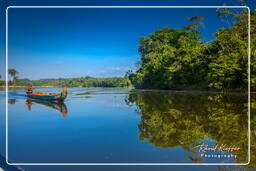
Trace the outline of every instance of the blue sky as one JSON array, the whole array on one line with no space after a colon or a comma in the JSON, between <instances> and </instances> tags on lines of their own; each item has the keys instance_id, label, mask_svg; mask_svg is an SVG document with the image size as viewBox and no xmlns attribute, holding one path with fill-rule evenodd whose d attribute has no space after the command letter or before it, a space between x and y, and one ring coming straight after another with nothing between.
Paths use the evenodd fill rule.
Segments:
<instances>
[{"instance_id":1,"label":"blue sky","mask_svg":"<svg viewBox=\"0 0 256 171\"><path fill-rule=\"evenodd\" d=\"M45 78L57 78L62 77L66 78L75 77L79 77L89 75L95 77L104 77L123 76L126 71L130 69L135 69L135 64L140 58L138 54L139 38L164 27L177 28L179 29L190 23L183 18L195 15L200 15L204 17L205 28L201 28L202 36L208 41L214 39L213 33L220 28L226 26L216 15L216 9L87 9L50 9L12 8L8 10L9 21L9 68L14 68L20 72L19 77L24 78L36 79ZM63 0L63 4L58 4L56 0L54 4L48 3L47 5L132 5L128 3L122 4L111 1L95 4L91 3L83 4L70 4ZM29 4L25 3L16 5L46 5L46 4ZM181 5L174 1L168 1L173 3L172 5ZM172 4L149 4L152 5L170 5ZM4 48L4 44L0 43L0 48ZM146 4L133 4L136 5L148 5ZM210 5L222 5L220 4L207 4Z\"/></svg>"}]
</instances>

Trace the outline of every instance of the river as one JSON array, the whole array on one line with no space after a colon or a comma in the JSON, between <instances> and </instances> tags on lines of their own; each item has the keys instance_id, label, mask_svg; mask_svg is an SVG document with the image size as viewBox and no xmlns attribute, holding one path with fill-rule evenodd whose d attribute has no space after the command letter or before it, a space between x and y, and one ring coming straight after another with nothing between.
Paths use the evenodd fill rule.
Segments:
<instances>
[{"instance_id":1,"label":"river","mask_svg":"<svg viewBox=\"0 0 256 171\"><path fill-rule=\"evenodd\" d=\"M248 98L246 94L224 94L201 92L176 91L139 90L120 88L69 88L67 98L63 104L54 104L26 98L24 90L10 90L8 102L8 159L10 163L134 163L247 163L248 159ZM4 115L5 99L5 92L1 91L0 95L1 115ZM38 89L38 91L49 92L60 92L60 89L49 89ZM1 129L6 126L2 123Z\"/></svg>"}]
</instances>

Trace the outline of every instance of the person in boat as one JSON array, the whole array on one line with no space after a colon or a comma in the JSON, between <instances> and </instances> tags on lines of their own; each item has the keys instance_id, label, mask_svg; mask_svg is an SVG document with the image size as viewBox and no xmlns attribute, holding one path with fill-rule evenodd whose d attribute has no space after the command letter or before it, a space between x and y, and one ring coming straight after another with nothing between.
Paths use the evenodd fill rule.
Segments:
<instances>
[{"instance_id":1,"label":"person in boat","mask_svg":"<svg viewBox=\"0 0 256 171\"><path fill-rule=\"evenodd\" d=\"M32 85L28 85L26 88L26 93L31 94L33 93L33 89Z\"/></svg>"},{"instance_id":2,"label":"person in boat","mask_svg":"<svg viewBox=\"0 0 256 171\"><path fill-rule=\"evenodd\" d=\"M26 87L26 91L27 97L37 99L53 101L63 102L67 96L67 88L65 87L63 88L61 93L49 93L33 92L33 90L32 85L29 85Z\"/></svg>"}]
</instances>

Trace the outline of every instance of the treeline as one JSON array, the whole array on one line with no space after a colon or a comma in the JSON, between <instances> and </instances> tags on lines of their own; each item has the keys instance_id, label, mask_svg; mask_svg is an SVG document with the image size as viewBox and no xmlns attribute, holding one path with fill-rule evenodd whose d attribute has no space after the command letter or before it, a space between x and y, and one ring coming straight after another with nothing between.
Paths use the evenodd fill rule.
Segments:
<instances>
[{"instance_id":1,"label":"treeline","mask_svg":"<svg viewBox=\"0 0 256 171\"><path fill-rule=\"evenodd\" d=\"M89 77L91 78L85 77L82 77L78 78L63 78L51 79L47 79L31 80L26 78L22 79L16 79L14 83L14 81L9 81L8 85L11 86L25 86L29 85L38 86L43 86L62 87L64 86L69 87L132 87L132 85L129 79L127 78L121 77L101 78L95 78ZM5 81L1 80L0 81L0 86L6 86Z\"/></svg>"},{"instance_id":2,"label":"treeline","mask_svg":"<svg viewBox=\"0 0 256 171\"><path fill-rule=\"evenodd\" d=\"M9 77L10 75L10 80L8 81L8 85L11 86L25 86L29 85L38 86L44 86L63 87L63 86L70 87L132 87L131 81L126 77L118 77L100 78L96 78L88 76L84 77L74 78L59 78L32 80L31 80L27 78L22 78L22 79L18 77L19 72L14 69L9 69L8 72ZM4 86L6 85L5 81L1 80L0 81L0 86ZM0 77L1 79L1 74Z\"/></svg>"},{"instance_id":3,"label":"treeline","mask_svg":"<svg viewBox=\"0 0 256 171\"><path fill-rule=\"evenodd\" d=\"M21 86L33 85L34 86L45 86L64 87L62 86L71 87L131 87L131 83L129 79L127 78L120 77L104 78L95 78L87 76L88 77L72 78L68 78L48 79L31 80L27 79L19 79L16 81L16 85Z\"/></svg>"},{"instance_id":4,"label":"treeline","mask_svg":"<svg viewBox=\"0 0 256 171\"><path fill-rule=\"evenodd\" d=\"M195 16L187 19L195 23L187 26L183 29L164 28L156 31L154 33L140 39L140 43L139 52L141 59L138 64L138 69L134 74L131 70L127 74L132 83L136 88L157 89L198 89L233 90L246 90L248 85L248 55L247 51L248 47L248 15L246 10L238 13L226 9L217 11L219 16L227 15L231 15L233 26L229 28L222 28L215 33L216 39L206 43L200 36L198 28L202 23L203 18L199 16ZM256 52L255 48L256 44L256 13L252 11L251 16L251 88L256 89Z\"/></svg>"},{"instance_id":5,"label":"treeline","mask_svg":"<svg viewBox=\"0 0 256 171\"><path fill-rule=\"evenodd\" d=\"M18 76L19 72L14 69L8 69L8 74L11 78L11 79L8 83L8 85L16 85L18 83L19 77ZM0 85L1 86L5 86L6 84L7 83L3 80L0 80ZM1 74L0 76L0 79L2 78Z\"/></svg>"}]
</instances>

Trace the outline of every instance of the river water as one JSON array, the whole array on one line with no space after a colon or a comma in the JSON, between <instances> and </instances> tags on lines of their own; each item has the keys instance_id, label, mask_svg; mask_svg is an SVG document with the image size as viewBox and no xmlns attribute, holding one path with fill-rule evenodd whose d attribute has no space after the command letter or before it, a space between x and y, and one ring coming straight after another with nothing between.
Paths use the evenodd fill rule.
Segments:
<instances>
[{"instance_id":1,"label":"river water","mask_svg":"<svg viewBox=\"0 0 256 171\"><path fill-rule=\"evenodd\" d=\"M24 90L10 90L8 102L8 159L10 163L126 163L242 163L246 163L248 159L248 100L246 94L223 94L200 92L172 91L139 90L120 88L69 88L67 98L63 104L50 103L26 98ZM5 91L0 91L1 116L5 116ZM60 89L37 89L42 92L60 92ZM5 129L5 124L1 124L1 128ZM6 144L2 142L2 147Z\"/></svg>"}]
</instances>

